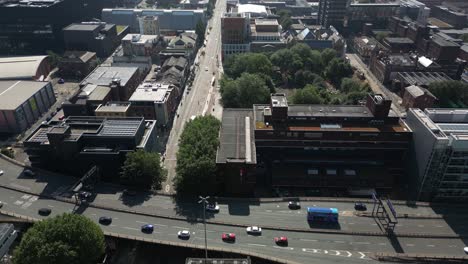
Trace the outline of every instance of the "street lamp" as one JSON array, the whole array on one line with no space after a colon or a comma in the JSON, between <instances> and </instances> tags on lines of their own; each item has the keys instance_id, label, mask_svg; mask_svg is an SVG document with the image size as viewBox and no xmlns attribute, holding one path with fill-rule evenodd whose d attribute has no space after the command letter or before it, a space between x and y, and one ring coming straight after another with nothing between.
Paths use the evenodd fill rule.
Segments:
<instances>
[{"instance_id":1,"label":"street lamp","mask_svg":"<svg viewBox=\"0 0 468 264\"><path fill-rule=\"evenodd\" d=\"M205 244L205 264L207 263L208 256L207 245L207 239L206 222L206 204L208 203L208 199L211 197L207 196L205 197L199 196L200 200L199 199L198 203L203 203L203 218L204 226Z\"/></svg>"}]
</instances>

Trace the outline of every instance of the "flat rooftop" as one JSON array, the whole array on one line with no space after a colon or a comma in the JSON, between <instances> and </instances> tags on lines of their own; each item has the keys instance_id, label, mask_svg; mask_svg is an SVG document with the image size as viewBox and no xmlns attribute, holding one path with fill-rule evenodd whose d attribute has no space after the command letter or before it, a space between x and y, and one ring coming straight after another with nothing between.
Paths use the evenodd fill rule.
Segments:
<instances>
[{"instance_id":1,"label":"flat rooftop","mask_svg":"<svg viewBox=\"0 0 468 264\"><path fill-rule=\"evenodd\" d=\"M408 38L404 37L386 37L385 40L387 43L392 44L414 44L414 41Z\"/></svg>"},{"instance_id":2,"label":"flat rooftop","mask_svg":"<svg viewBox=\"0 0 468 264\"><path fill-rule=\"evenodd\" d=\"M14 110L17 108L48 84L50 82L25 81L0 81L0 110Z\"/></svg>"},{"instance_id":3,"label":"flat rooftop","mask_svg":"<svg viewBox=\"0 0 468 264\"><path fill-rule=\"evenodd\" d=\"M129 102L108 102L107 104L99 106L95 111L96 112L114 112L126 113L132 104Z\"/></svg>"},{"instance_id":4,"label":"flat rooftop","mask_svg":"<svg viewBox=\"0 0 468 264\"><path fill-rule=\"evenodd\" d=\"M115 79L120 79L121 85L125 86L130 79L136 74L138 73L138 67L126 67L104 66L99 66L91 73L86 77L80 85L83 86L87 84L91 84L105 86L109 86L111 82Z\"/></svg>"},{"instance_id":5,"label":"flat rooftop","mask_svg":"<svg viewBox=\"0 0 468 264\"><path fill-rule=\"evenodd\" d=\"M162 103L166 101L170 93L172 91L164 88L155 89L145 88L138 88L134 92L129 99L130 102L135 101L152 101L156 103Z\"/></svg>"},{"instance_id":6,"label":"flat rooftop","mask_svg":"<svg viewBox=\"0 0 468 264\"><path fill-rule=\"evenodd\" d=\"M102 27L103 24L93 23L95 24L90 24L74 23L64 28L63 30L70 31L94 31L99 28Z\"/></svg>"},{"instance_id":7,"label":"flat rooftop","mask_svg":"<svg viewBox=\"0 0 468 264\"><path fill-rule=\"evenodd\" d=\"M279 25L278 21L275 19L255 19L255 24L258 25L268 25L275 26Z\"/></svg>"}]
</instances>

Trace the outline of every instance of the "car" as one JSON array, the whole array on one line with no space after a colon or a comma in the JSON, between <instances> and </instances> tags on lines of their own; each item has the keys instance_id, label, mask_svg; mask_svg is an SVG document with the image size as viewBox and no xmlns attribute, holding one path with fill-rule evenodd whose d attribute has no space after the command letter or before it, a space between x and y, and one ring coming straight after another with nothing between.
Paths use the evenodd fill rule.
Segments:
<instances>
[{"instance_id":1,"label":"car","mask_svg":"<svg viewBox=\"0 0 468 264\"><path fill-rule=\"evenodd\" d=\"M288 240L287 237L283 236L279 237L275 237L274 240L276 244L281 245L286 245L288 244Z\"/></svg>"},{"instance_id":2,"label":"car","mask_svg":"<svg viewBox=\"0 0 468 264\"><path fill-rule=\"evenodd\" d=\"M468 253L468 247L464 247L464 251L467 255Z\"/></svg>"},{"instance_id":3,"label":"car","mask_svg":"<svg viewBox=\"0 0 468 264\"><path fill-rule=\"evenodd\" d=\"M41 124L44 125L48 123L47 121L42 121Z\"/></svg>"},{"instance_id":4,"label":"car","mask_svg":"<svg viewBox=\"0 0 468 264\"><path fill-rule=\"evenodd\" d=\"M3 206L3 202L0 201L0 208L4 207Z\"/></svg>"},{"instance_id":5,"label":"car","mask_svg":"<svg viewBox=\"0 0 468 264\"><path fill-rule=\"evenodd\" d=\"M208 67L205 67L205 71L208 71L209 70Z\"/></svg>"},{"instance_id":6,"label":"car","mask_svg":"<svg viewBox=\"0 0 468 264\"><path fill-rule=\"evenodd\" d=\"M62 115L58 118L60 121L64 119L65 117L66 116Z\"/></svg>"},{"instance_id":7,"label":"car","mask_svg":"<svg viewBox=\"0 0 468 264\"><path fill-rule=\"evenodd\" d=\"M99 218L99 223L103 225L110 225L112 222L112 218L107 216L103 216Z\"/></svg>"},{"instance_id":8,"label":"car","mask_svg":"<svg viewBox=\"0 0 468 264\"><path fill-rule=\"evenodd\" d=\"M51 209L49 208L41 208L38 210L38 214L43 216L47 216L51 214Z\"/></svg>"},{"instance_id":9,"label":"car","mask_svg":"<svg viewBox=\"0 0 468 264\"><path fill-rule=\"evenodd\" d=\"M208 204L206 207L206 211L211 212L217 212L215 213L219 212L220 208L217 204Z\"/></svg>"},{"instance_id":10,"label":"car","mask_svg":"<svg viewBox=\"0 0 468 264\"><path fill-rule=\"evenodd\" d=\"M141 227L141 231L144 233L152 233L154 229L154 226L150 224L146 224Z\"/></svg>"},{"instance_id":11,"label":"car","mask_svg":"<svg viewBox=\"0 0 468 264\"><path fill-rule=\"evenodd\" d=\"M50 121L52 118L53 117L50 116L46 117L46 121Z\"/></svg>"},{"instance_id":12,"label":"car","mask_svg":"<svg viewBox=\"0 0 468 264\"><path fill-rule=\"evenodd\" d=\"M262 233L262 229L260 227L256 226L251 226L246 228L246 232L249 234L257 235L261 235Z\"/></svg>"},{"instance_id":13,"label":"car","mask_svg":"<svg viewBox=\"0 0 468 264\"><path fill-rule=\"evenodd\" d=\"M177 234L179 238L184 239L189 239L190 237L190 231L186 230L181 230L183 231L179 231Z\"/></svg>"},{"instance_id":14,"label":"car","mask_svg":"<svg viewBox=\"0 0 468 264\"><path fill-rule=\"evenodd\" d=\"M23 171L23 174L26 176L30 177L34 177L36 174L32 171L28 169L27 169Z\"/></svg>"},{"instance_id":15,"label":"car","mask_svg":"<svg viewBox=\"0 0 468 264\"><path fill-rule=\"evenodd\" d=\"M366 211L367 209L367 208L366 204L360 202L356 202L358 203L355 203L354 208L355 210L360 211Z\"/></svg>"},{"instance_id":16,"label":"car","mask_svg":"<svg viewBox=\"0 0 468 264\"><path fill-rule=\"evenodd\" d=\"M64 84L65 82L63 78L60 78L58 81L59 84Z\"/></svg>"},{"instance_id":17,"label":"car","mask_svg":"<svg viewBox=\"0 0 468 264\"><path fill-rule=\"evenodd\" d=\"M80 191L82 192L78 192L80 193L78 194L80 198L85 199L89 199L92 195L92 193L85 191Z\"/></svg>"},{"instance_id":18,"label":"car","mask_svg":"<svg viewBox=\"0 0 468 264\"><path fill-rule=\"evenodd\" d=\"M301 207L300 202L296 201L289 201L288 206L288 208L293 210L300 209Z\"/></svg>"},{"instance_id":19,"label":"car","mask_svg":"<svg viewBox=\"0 0 468 264\"><path fill-rule=\"evenodd\" d=\"M1 177L4 173L4 171L2 170L0 170L0 175Z\"/></svg>"},{"instance_id":20,"label":"car","mask_svg":"<svg viewBox=\"0 0 468 264\"><path fill-rule=\"evenodd\" d=\"M232 242L234 242L236 238L236 235L233 233L223 233L222 236L221 235L223 241Z\"/></svg>"}]
</instances>

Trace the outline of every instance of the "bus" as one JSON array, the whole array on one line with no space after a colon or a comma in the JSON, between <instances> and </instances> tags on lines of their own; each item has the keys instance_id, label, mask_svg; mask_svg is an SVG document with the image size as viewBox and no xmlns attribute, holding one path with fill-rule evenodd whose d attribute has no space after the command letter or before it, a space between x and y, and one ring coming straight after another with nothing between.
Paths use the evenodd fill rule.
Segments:
<instances>
[{"instance_id":1,"label":"bus","mask_svg":"<svg viewBox=\"0 0 468 264\"><path fill-rule=\"evenodd\" d=\"M338 221L338 209L336 208L330 208L312 207L308 207L307 210L307 220L311 222L322 222L337 223Z\"/></svg>"}]
</instances>

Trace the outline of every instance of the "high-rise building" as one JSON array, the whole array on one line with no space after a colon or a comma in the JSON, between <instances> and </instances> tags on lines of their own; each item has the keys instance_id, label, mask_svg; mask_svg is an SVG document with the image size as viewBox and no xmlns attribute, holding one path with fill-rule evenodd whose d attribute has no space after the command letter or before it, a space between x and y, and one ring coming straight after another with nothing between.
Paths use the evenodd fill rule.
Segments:
<instances>
[{"instance_id":1,"label":"high-rise building","mask_svg":"<svg viewBox=\"0 0 468 264\"><path fill-rule=\"evenodd\" d=\"M144 16L138 18L140 25L140 34L147 35L159 35L160 33L159 24L159 20L157 16Z\"/></svg>"},{"instance_id":2,"label":"high-rise building","mask_svg":"<svg viewBox=\"0 0 468 264\"><path fill-rule=\"evenodd\" d=\"M318 19L318 23L323 26L328 28L331 24L336 28L342 28L345 16L346 10L347 5L349 0L320 0L319 3Z\"/></svg>"},{"instance_id":3,"label":"high-rise building","mask_svg":"<svg viewBox=\"0 0 468 264\"><path fill-rule=\"evenodd\" d=\"M249 30L249 14L233 13L225 13L221 19L222 50L224 55L248 52L250 51Z\"/></svg>"}]
</instances>

